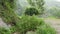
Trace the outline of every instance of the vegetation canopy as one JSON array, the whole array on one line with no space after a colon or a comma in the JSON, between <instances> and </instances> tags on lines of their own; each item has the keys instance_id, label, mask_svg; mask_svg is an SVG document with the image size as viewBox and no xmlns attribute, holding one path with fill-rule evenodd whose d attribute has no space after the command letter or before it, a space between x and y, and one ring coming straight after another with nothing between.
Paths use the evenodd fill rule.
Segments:
<instances>
[{"instance_id":1,"label":"vegetation canopy","mask_svg":"<svg viewBox=\"0 0 60 34\"><path fill-rule=\"evenodd\" d=\"M26 8L25 13L25 15L29 15L30 16L34 15L38 15L39 13L38 9L34 8L30 7L32 8Z\"/></svg>"}]
</instances>

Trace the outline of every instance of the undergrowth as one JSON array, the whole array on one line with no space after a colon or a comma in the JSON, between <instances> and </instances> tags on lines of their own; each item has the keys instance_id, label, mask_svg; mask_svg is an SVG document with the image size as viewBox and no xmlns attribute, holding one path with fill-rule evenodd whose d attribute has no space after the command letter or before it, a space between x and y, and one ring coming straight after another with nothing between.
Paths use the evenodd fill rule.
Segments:
<instances>
[{"instance_id":1,"label":"undergrowth","mask_svg":"<svg viewBox=\"0 0 60 34\"><path fill-rule=\"evenodd\" d=\"M0 34L13 34L11 33L19 32L21 34L25 34L29 31L33 31L37 34L56 34L56 32L54 28L50 27L50 25L44 24L46 23L42 20L44 19L41 19L35 16L22 16L21 15L20 20L17 24L16 22L16 26L13 26L9 29L8 30L4 28L0 28Z\"/></svg>"}]
</instances>

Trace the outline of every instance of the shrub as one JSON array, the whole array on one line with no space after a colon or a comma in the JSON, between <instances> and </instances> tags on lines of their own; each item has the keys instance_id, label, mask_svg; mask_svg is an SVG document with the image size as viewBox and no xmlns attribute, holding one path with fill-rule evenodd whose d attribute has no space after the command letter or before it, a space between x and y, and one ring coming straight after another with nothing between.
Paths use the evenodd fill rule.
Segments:
<instances>
[{"instance_id":1,"label":"shrub","mask_svg":"<svg viewBox=\"0 0 60 34\"><path fill-rule=\"evenodd\" d=\"M11 31L8 29L2 28L4 27L0 27L0 34L11 34Z\"/></svg>"},{"instance_id":2,"label":"shrub","mask_svg":"<svg viewBox=\"0 0 60 34\"><path fill-rule=\"evenodd\" d=\"M20 33L22 34L26 34L27 31L35 31L37 26L45 24L43 23L45 22L41 19L36 18L38 17L30 16L22 16L22 18L20 20L21 23L17 23L17 27Z\"/></svg>"},{"instance_id":3,"label":"shrub","mask_svg":"<svg viewBox=\"0 0 60 34\"><path fill-rule=\"evenodd\" d=\"M13 33L17 32L16 28L17 27L14 26L10 27L11 34L12 33Z\"/></svg>"},{"instance_id":4,"label":"shrub","mask_svg":"<svg viewBox=\"0 0 60 34\"><path fill-rule=\"evenodd\" d=\"M50 26L45 24L43 20L43 19L38 18L35 16L24 16L20 17L20 24L19 22L15 24L17 25L16 26L12 26L10 29L0 28L0 34L12 34L18 32L20 34L26 34L28 30L29 31L33 31L37 34L56 34L55 30L51 27Z\"/></svg>"},{"instance_id":5,"label":"shrub","mask_svg":"<svg viewBox=\"0 0 60 34\"><path fill-rule=\"evenodd\" d=\"M39 11L35 8L29 7L31 8L26 8L25 13L25 15L30 15L28 16L37 15L39 14Z\"/></svg>"},{"instance_id":6,"label":"shrub","mask_svg":"<svg viewBox=\"0 0 60 34\"><path fill-rule=\"evenodd\" d=\"M50 27L51 26L44 24L46 25L39 26L36 31L36 34L56 34L56 32L54 28Z\"/></svg>"}]
</instances>

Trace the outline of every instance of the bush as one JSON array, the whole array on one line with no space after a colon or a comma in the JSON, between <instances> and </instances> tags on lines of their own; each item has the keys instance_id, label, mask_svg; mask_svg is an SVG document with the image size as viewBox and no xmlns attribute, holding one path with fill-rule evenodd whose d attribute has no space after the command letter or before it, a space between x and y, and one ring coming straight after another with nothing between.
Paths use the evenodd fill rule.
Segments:
<instances>
[{"instance_id":1,"label":"bush","mask_svg":"<svg viewBox=\"0 0 60 34\"><path fill-rule=\"evenodd\" d=\"M36 34L56 34L56 32L54 28L50 27L51 26L44 24L46 25L39 26L36 31Z\"/></svg>"},{"instance_id":2,"label":"bush","mask_svg":"<svg viewBox=\"0 0 60 34\"><path fill-rule=\"evenodd\" d=\"M39 11L35 8L29 7L31 8L26 8L25 13L25 15L30 15L28 16L37 15L39 14Z\"/></svg>"},{"instance_id":3,"label":"bush","mask_svg":"<svg viewBox=\"0 0 60 34\"><path fill-rule=\"evenodd\" d=\"M13 33L17 32L16 28L17 27L14 26L10 27L11 34L12 33Z\"/></svg>"},{"instance_id":4,"label":"bush","mask_svg":"<svg viewBox=\"0 0 60 34\"><path fill-rule=\"evenodd\" d=\"M17 23L17 27L21 34L26 34L27 31L35 31L37 28L37 26L45 24L43 23L45 22L41 19L36 18L38 17L30 16L22 16L22 18L20 20L21 23Z\"/></svg>"},{"instance_id":5,"label":"bush","mask_svg":"<svg viewBox=\"0 0 60 34\"><path fill-rule=\"evenodd\" d=\"M24 16L20 17L20 24L19 22L15 24L17 25L16 26L12 26L10 29L0 28L0 34L12 34L18 32L20 34L25 34L29 31L33 31L37 34L56 34L55 30L51 27L48 25L46 25L44 21L43 20L43 19L38 18L35 16Z\"/></svg>"},{"instance_id":6,"label":"bush","mask_svg":"<svg viewBox=\"0 0 60 34\"><path fill-rule=\"evenodd\" d=\"M11 34L11 31L8 29L2 28L4 27L0 27L0 34Z\"/></svg>"}]
</instances>

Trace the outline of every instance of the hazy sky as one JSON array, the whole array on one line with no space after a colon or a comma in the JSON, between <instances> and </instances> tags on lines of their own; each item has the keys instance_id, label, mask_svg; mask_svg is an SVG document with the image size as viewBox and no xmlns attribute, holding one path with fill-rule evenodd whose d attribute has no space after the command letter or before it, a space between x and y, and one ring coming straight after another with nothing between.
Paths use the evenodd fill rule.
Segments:
<instances>
[{"instance_id":1,"label":"hazy sky","mask_svg":"<svg viewBox=\"0 0 60 34\"><path fill-rule=\"evenodd\" d=\"M60 0L56 0L54 1L60 2Z\"/></svg>"},{"instance_id":2,"label":"hazy sky","mask_svg":"<svg viewBox=\"0 0 60 34\"><path fill-rule=\"evenodd\" d=\"M60 0L56 0L54 1L60 2Z\"/></svg>"},{"instance_id":3,"label":"hazy sky","mask_svg":"<svg viewBox=\"0 0 60 34\"><path fill-rule=\"evenodd\" d=\"M54 1L60 2L60 0L51 0Z\"/></svg>"},{"instance_id":4,"label":"hazy sky","mask_svg":"<svg viewBox=\"0 0 60 34\"><path fill-rule=\"evenodd\" d=\"M49 1L53 1L60 2L60 0L45 0L49 2Z\"/></svg>"}]
</instances>

